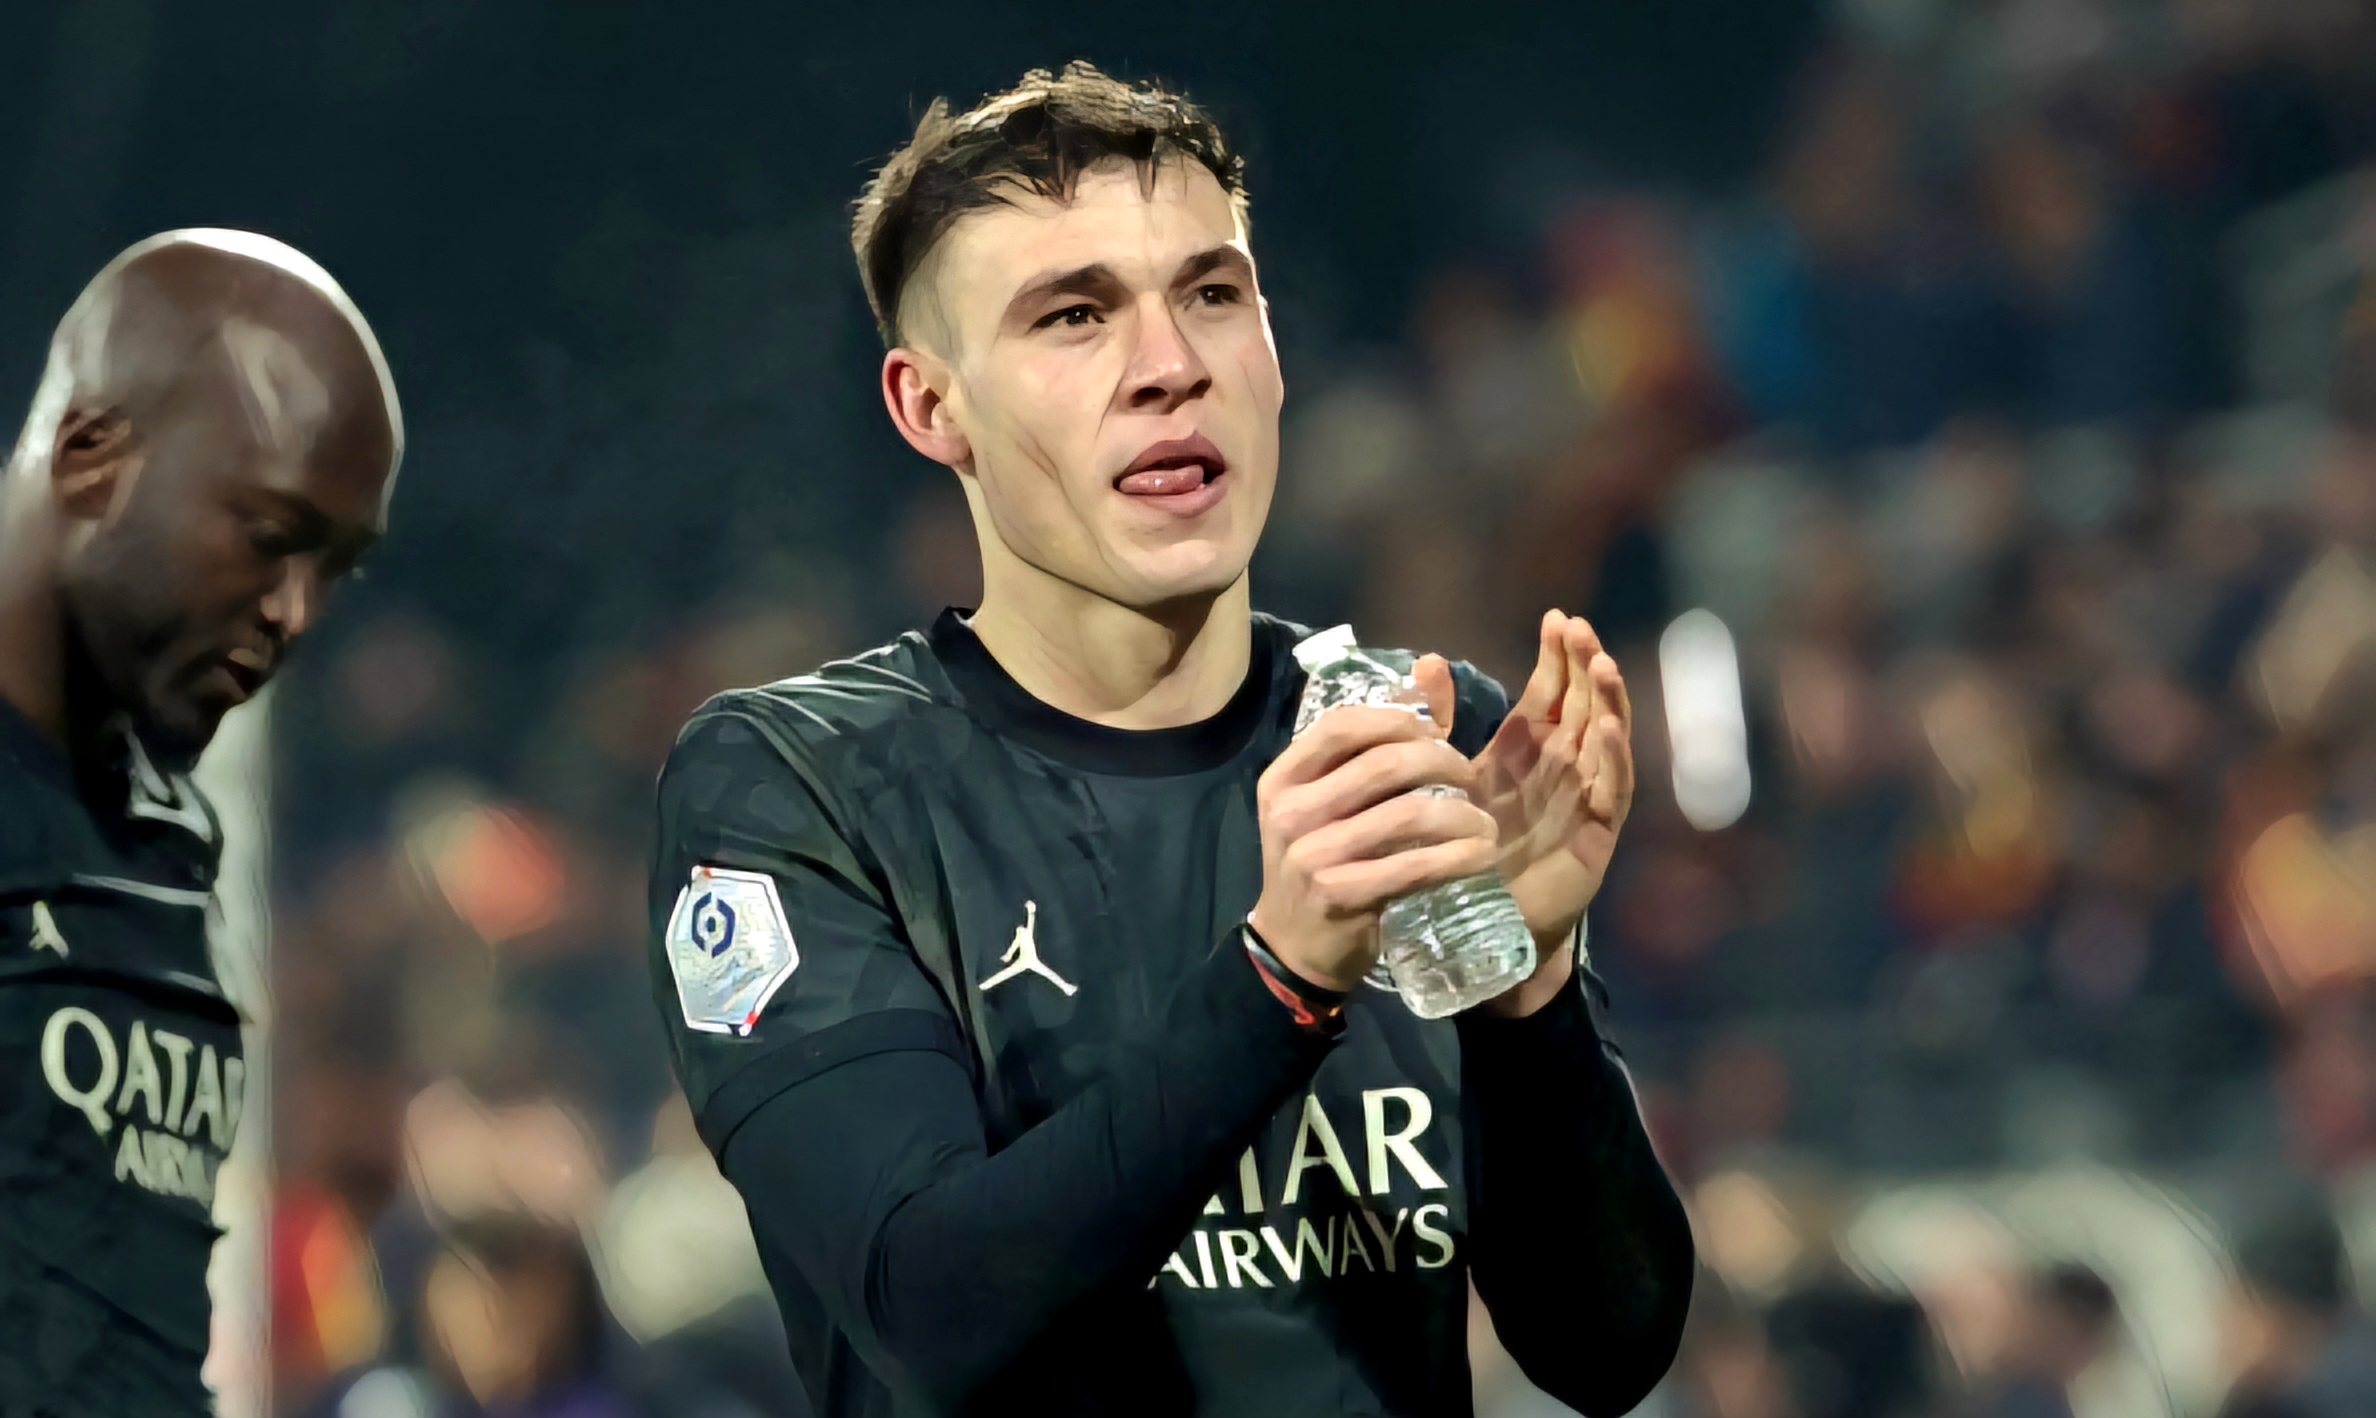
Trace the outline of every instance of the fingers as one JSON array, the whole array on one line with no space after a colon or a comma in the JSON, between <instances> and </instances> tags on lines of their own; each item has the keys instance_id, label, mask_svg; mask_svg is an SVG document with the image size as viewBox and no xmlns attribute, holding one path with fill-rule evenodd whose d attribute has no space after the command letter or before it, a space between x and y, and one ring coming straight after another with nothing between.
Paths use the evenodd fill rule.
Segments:
<instances>
[{"instance_id":1,"label":"fingers","mask_svg":"<svg viewBox=\"0 0 2376 1418\"><path fill-rule=\"evenodd\" d=\"M1542 722L1571 722L1578 711L1575 692L1580 681L1589 688L1594 684L1591 668L1604 652L1598 636L1587 620L1554 609L1546 612L1539 629L1537 663L1522 694L1512 708L1512 716ZM1587 715L1571 742L1580 738L1591 720Z\"/></svg>"},{"instance_id":2,"label":"fingers","mask_svg":"<svg viewBox=\"0 0 2376 1418\"><path fill-rule=\"evenodd\" d=\"M1324 825L1298 839L1287 848L1287 865L1310 880L1329 914L1340 917L1375 911L1399 895L1488 869L1495 861L1498 833L1490 814L1462 798L1407 794L1369 808L1349 818Z\"/></svg>"},{"instance_id":3,"label":"fingers","mask_svg":"<svg viewBox=\"0 0 2376 1418\"><path fill-rule=\"evenodd\" d=\"M1457 708L1457 693L1449 663L1440 655L1428 654L1419 659L1414 670L1414 678L1424 697L1430 719L1443 736L1450 737Z\"/></svg>"},{"instance_id":4,"label":"fingers","mask_svg":"<svg viewBox=\"0 0 2376 1418\"><path fill-rule=\"evenodd\" d=\"M1576 637L1570 635L1564 650L1570 669L1567 687L1558 710L1559 730L1550 751L1564 759L1573 759L1598 716L1599 705L1594 678L1587 672L1592 660L1588 655L1580 655ZM1582 621L1570 621L1570 628L1583 625ZM1584 635L1590 635L1589 627L1584 627Z\"/></svg>"},{"instance_id":5,"label":"fingers","mask_svg":"<svg viewBox=\"0 0 2376 1418\"><path fill-rule=\"evenodd\" d=\"M1458 797L1412 794L1374 805L1349 817L1322 825L1297 840L1288 850L1293 863L1314 875L1347 862L1381 859L1417 848L1474 837L1491 847L1498 841L1498 827L1483 809Z\"/></svg>"},{"instance_id":6,"label":"fingers","mask_svg":"<svg viewBox=\"0 0 2376 1418\"><path fill-rule=\"evenodd\" d=\"M1474 764L1444 740L1431 738L1382 744L1369 748L1318 781L1296 785L1275 794L1268 808L1273 827L1289 840L1342 821L1420 788L1439 785L1467 790L1474 778Z\"/></svg>"},{"instance_id":7,"label":"fingers","mask_svg":"<svg viewBox=\"0 0 2376 1418\"><path fill-rule=\"evenodd\" d=\"M1621 670L1587 620L1554 612L1544 618L1543 655L1557 654L1563 668L1557 678L1566 681L1555 701L1545 705L1542 716L1559 725L1544 746L1541 771L1570 775L1581 785L1585 809L1595 818L1610 822L1626 812L1635 786L1630 740L1632 708ZM1539 685L1549 679L1540 661L1527 695L1533 698Z\"/></svg>"},{"instance_id":8,"label":"fingers","mask_svg":"<svg viewBox=\"0 0 2376 1418\"><path fill-rule=\"evenodd\" d=\"M1465 837L1413 848L1381 858L1353 861L1320 870L1313 878L1315 886L1339 915L1359 915L1375 912L1400 897L1493 870L1496 852L1491 840L1479 837Z\"/></svg>"},{"instance_id":9,"label":"fingers","mask_svg":"<svg viewBox=\"0 0 2376 1418\"><path fill-rule=\"evenodd\" d=\"M1595 820L1612 824L1620 822L1628 811L1634 790L1634 768L1629 732L1619 716L1610 712L1597 718L1578 756L1579 769L1585 780L1584 809Z\"/></svg>"},{"instance_id":10,"label":"fingers","mask_svg":"<svg viewBox=\"0 0 2376 1418\"><path fill-rule=\"evenodd\" d=\"M1547 719L1565 692L1569 666L1563 639L1569 618L1556 609L1546 612L1538 631L1538 661L1519 698L1510 711L1513 717L1540 721Z\"/></svg>"},{"instance_id":11,"label":"fingers","mask_svg":"<svg viewBox=\"0 0 2376 1418\"><path fill-rule=\"evenodd\" d=\"M1259 791L1266 797L1326 776L1348 761L1373 747L1389 743L1426 741L1438 737L1436 727L1404 709L1363 706L1343 706L1326 711L1303 733L1296 736L1262 776Z\"/></svg>"},{"instance_id":12,"label":"fingers","mask_svg":"<svg viewBox=\"0 0 2376 1418\"><path fill-rule=\"evenodd\" d=\"M1583 616L1567 617L1566 628L1566 644L1570 653L1583 662L1588 662L1596 655L1602 652L1604 647L1596 631Z\"/></svg>"},{"instance_id":13,"label":"fingers","mask_svg":"<svg viewBox=\"0 0 2376 1418\"><path fill-rule=\"evenodd\" d=\"M1576 760L1582 784L1582 805L1584 816L1594 820L1605 820L1613 808L1615 800L1615 769L1610 748L1614 739L1614 716L1604 715L1595 719L1581 746Z\"/></svg>"},{"instance_id":14,"label":"fingers","mask_svg":"<svg viewBox=\"0 0 2376 1418\"><path fill-rule=\"evenodd\" d=\"M1597 743L1589 747L1582 764L1593 784L1588 806L1595 817L1605 821L1619 821L1627 813L1634 790L1634 768L1631 747L1632 709L1629 692L1616 660L1596 644L1583 674L1592 683Z\"/></svg>"},{"instance_id":15,"label":"fingers","mask_svg":"<svg viewBox=\"0 0 2376 1418\"><path fill-rule=\"evenodd\" d=\"M1604 757L1607 768L1602 776L1606 783L1609 796L1606 810L1602 815L1612 822L1621 821L1628 812L1635 789L1635 772L1629 730L1622 719L1614 715L1604 718L1609 744Z\"/></svg>"},{"instance_id":16,"label":"fingers","mask_svg":"<svg viewBox=\"0 0 2376 1418\"><path fill-rule=\"evenodd\" d=\"M1620 669L1615 660L1604 652L1592 662L1592 675L1603 705L1615 713L1624 729L1629 733L1632 722L1632 709L1629 692Z\"/></svg>"},{"instance_id":17,"label":"fingers","mask_svg":"<svg viewBox=\"0 0 2376 1418\"><path fill-rule=\"evenodd\" d=\"M1631 722L1631 705L1619 667L1589 623L1578 617L1568 619L1565 643L1571 675L1589 680L1600 702L1599 712L1614 711L1628 729Z\"/></svg>"}]
</instances>

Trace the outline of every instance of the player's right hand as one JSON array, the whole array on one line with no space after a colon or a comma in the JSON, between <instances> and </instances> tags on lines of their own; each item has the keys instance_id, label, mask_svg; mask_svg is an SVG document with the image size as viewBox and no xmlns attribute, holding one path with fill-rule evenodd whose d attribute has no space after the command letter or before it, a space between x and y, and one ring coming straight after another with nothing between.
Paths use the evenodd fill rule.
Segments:
<instances>
[{"instance_id":1,"label":"player's right hand","mask_svg":"<svg viewBox=\"0 0 2376 1418\"><path fill-rule=\"evenodd\" d=\"M1464 798L1415 794L1412 790L1437 784L1468 790L1474 771L1471 761L1446 742L1438 725L1404 710L1345 705L1328 711L1292 742L1259 779L1257 799L1264 863L1264 888L1251 916L1254 929L1284 965L1315 985L1350 992L1372 968L1379 948L1379 914L1398 897L1490 870L1495 865L1498 829L1490 814Z\"/></svg>"}]
</instances>

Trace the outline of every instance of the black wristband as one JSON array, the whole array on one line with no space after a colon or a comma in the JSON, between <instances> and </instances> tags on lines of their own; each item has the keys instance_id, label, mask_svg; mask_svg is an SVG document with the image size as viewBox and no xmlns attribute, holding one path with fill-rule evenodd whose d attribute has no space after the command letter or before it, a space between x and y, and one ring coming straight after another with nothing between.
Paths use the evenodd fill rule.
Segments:
<instances>
[{"instance_id":1,"label":"black wristband","mask_svg":"<svg viewBox=\"0 0 2376 1418\"><path fill-rule=\"evenodd\" d=\"M1334 1036L1345 1028L1344 1009L1350 994L1318 985L1293 972L1272 951L1249 920L1242 926L1242 937L1247 954L1273 994L1294 1013L1299 1025Z\"/></svg>"}]
</instances>

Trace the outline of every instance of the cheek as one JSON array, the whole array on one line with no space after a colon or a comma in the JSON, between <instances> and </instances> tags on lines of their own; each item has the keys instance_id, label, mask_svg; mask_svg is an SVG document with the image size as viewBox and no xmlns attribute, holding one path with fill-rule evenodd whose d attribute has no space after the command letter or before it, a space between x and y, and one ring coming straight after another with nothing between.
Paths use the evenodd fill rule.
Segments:
<instances>
[{"instance_id":1,"label":"cheek","mask_svg":"<svg viewBox=\"0 0 2376 1418\"><path fill-rule=\"evenodd\" d=\"M995 503L1040 513L1075 501L1095 478L1099 463L1096 450L1106 399L1094 392L1079 367L1026 367L1015 369L980 407L996 412L968 432L974 446L976 475L982 479L984 494Z\"/></svg>"},{"instance_id":2,"label":"cheek","mask_svg":"<svg viewBox=\"0 0 2376 1418\"><path fill-rule=\"evenodd\" d=\"M1243 411L1232 420L1241 441L1237 446L1250 463L1243 470L1265 482L1276 478L1279 442L1279 420L1284 398L1284 380L1265 331L1233 342L1216 367L1228 370L1236 407Z\"/></svg>"},{"instance_id":3,"label":"cheek","mask_svg":"<svg viewBox=\"0 0 2376 1418\"><path fill-rule=\"evenodd\" d=\"M1282 410L1284 398L1283 376L1268 326L1264 322L1252 336L1240 343L1237 353L1243 380L1256 407L1266 413L1275 416Z\"/></svg>"},{"instance_id":4,"label":"cheek","mask_svg":"<svg viewBox=\"0 0 2376 1418\"><path fill-rule=\"evenodd\" d=\"M269 594L282 570L283 562L259 553L245 519L226 510L203 516L192 516L176 540L180 553L180 575L201 602L220 608L251 605Z\"/></svg>"},{"instance_id":5,"label":"cheek","mask_svg":"<svg viewBox=\"0 0 2376 1418\"><path fill-rule=\"evenodd\" d=\"M192 511L143 527L123 526L124 535L113 554L113 579L127 605L150 633L165 636L193 628L211 629L258 602L267 591L243 531L229 516Z\"/></svg>"}]
</instances>

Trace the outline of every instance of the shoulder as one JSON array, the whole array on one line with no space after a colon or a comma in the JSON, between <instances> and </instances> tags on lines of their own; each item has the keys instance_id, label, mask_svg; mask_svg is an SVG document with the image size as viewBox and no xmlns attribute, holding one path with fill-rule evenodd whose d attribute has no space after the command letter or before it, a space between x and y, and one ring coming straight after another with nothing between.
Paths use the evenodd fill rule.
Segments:
<instances>
[{"instance_id":1,"label":"shoulder","mask_svg":"<svg viewBox=\"0 0 2376 1418\"><path fill-rule=\"evenodd\" d=\"M821 665L816 670L765 684L724 691L702 704L681 729L669 761L671 770L718 755L746 762L776 760L793 767L827 763L915 718L954 707L954 697L918 635L911 633L868 651Z\"/></svg>"},{"instance_id":2,"label":"shoulder","mask_svg":"<svg viewBox=\"0 0 2376 1418\"><path fill-rule=\"evenodd\" d=\"M5 752L0 752L0 802L9 805L0 815L0 897L17 891L44 887L87 862L92 831L87 813L77 796L47 775L32 771Z\"/></svg>"},{"instance_id":3,"label":"shoulder","mask_svg":"<svg viewBox=\"0 0 2376 1418\"><path fill-rule=\"evenodd\" d=\"M844 826L898 777L917 740L917 729L961 715L955 695L920 634L909 633L882 646L772 683L725 691L707 701L686 721L662 771L659 786L664 814L709 812L741 805L770 818L810 815L817 807Z\"/></svg>"}]
</instances>

